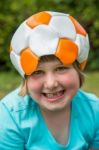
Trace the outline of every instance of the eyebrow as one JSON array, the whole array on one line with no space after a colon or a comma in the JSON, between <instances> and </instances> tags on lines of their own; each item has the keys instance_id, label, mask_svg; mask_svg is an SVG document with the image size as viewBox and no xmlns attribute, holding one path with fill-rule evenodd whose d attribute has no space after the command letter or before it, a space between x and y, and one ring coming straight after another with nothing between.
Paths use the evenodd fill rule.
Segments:
<instances>
[{"instance_id":1,"label":"eyebrow","mask_svg":"<svg viewBox=\"0 0 99 150\"><path fill-rule=\"evenodd\" d=\"M59 62L59 63L56 64L54 68L59 66L70 67L73 65L65 65ZM41 63L40 66L38 66L36 70L44 69L43 68Z\"/></svg>"},{"instance_id":2,"label":"eyebrow","mask_svg":"<svg viewBox=\"0 0 99 150\"><path fill-rule=\"evenodd\" d=\"M39 69L43 69L42 65L43 63L40 64L40 66L39 64L37 68ZM60 66L58 65L64 66L64 64L60 63L58 63L54 66Z\"/></svg>"}]
</instances>

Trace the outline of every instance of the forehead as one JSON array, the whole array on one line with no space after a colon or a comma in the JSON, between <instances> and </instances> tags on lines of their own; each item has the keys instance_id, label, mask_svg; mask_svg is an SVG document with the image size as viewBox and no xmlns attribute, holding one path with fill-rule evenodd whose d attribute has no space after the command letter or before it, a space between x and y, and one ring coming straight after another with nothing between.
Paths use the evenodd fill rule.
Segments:
<instances>
[{"instance_id":1,"label":"forehead","mask_svg":"<svg viewBox=\"0 0 99 150\"><path fill-rule=\"evenodd\" d=\"M62 63L59 59L60 58L58 58L54 55L44 55L46 56L41 56L39 62L39 63L46 62L56 61Z\"/></svg>"},{"instance_id":2,"label":"forehead","mask_svg":"<svg viewBox=\"0 0 99 150\"><path fill-rule=\"evenodd\" d=\"M55 56L53 55L48 55L40 57L40 59L38 63L38 65L36 69L45 67L45 65L48 69L50 64L50 68L51 66L54 67L60 65L64 66L69 67L73 66L73 64L68 65L64 65L61 61L62 60L58 60L60 59Z\"/></svg>"},{"instance_id":3,"label":"forehead","mask_svg":"<svg viewBox=\"0 0 99 150\"><path fill-rule=\"evenodd\" d=\"M52 55L48 55L40 57L40 60L39 60L37 68L42 66L42 65L50 63L54 63L56 65L60 65L61 64L62 65L63 64L56 56Z\"/></svg>"}]
</instances>

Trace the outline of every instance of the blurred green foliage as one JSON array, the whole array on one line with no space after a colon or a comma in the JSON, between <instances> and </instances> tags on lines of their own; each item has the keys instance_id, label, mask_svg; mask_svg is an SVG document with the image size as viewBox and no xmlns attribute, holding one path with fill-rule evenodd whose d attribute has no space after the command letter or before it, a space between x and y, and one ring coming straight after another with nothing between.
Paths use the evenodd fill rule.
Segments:
<instances>
[{"instance_id":1,"label":"blurred green foliage","mask_svg":"<svg viewBox=\"0 0 99 150\"><path fill-rule=\"evenodd\" d=\"M58 11L59 11L71 14L72 15L82 24L89 34L91 49L88 65L87 69L93 70L97 69L99 70L99 45L99 11L98 13L99 7L99 1L97 0L85 0L81 1L77 0L73 1L75 0L23 0L25 1L17 0L2 0L4 1L0 1L0 71L5 70L13 70L13 68L10 62L9 56L9 52L10 42L12 36L16 29L20 24L21 22L33 14L39 11L49 10Z\"/></svg>"}]
</instances>

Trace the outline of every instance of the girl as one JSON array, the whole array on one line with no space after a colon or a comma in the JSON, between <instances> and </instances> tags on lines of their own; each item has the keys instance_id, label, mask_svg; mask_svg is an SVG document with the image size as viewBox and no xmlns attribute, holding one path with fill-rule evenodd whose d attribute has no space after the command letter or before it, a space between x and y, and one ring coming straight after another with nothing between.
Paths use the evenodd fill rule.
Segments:
<instances>
[{"instance_id":1,"label":"girl","mask_svg":"<svg viewBox=\"0 0 99 150\"><path fill-rule=\"evenodd\" d=\"M10 57L12 62L15 67L23 77L23 82L21 86L17 89L2 99L0 103L0 149L3 150L69 150L88 150L89 148L92 150L98 150L99 148L99 99L95 95L85 92L80 89L84 81L84 76L82 72L86 64L87 59L89 50L88 36L86 32L83 28L73 17L66 14L55 12L41 12L34 15L22 23L14 35L11 42L11 46Z\"/></svg>"}]
</instances>

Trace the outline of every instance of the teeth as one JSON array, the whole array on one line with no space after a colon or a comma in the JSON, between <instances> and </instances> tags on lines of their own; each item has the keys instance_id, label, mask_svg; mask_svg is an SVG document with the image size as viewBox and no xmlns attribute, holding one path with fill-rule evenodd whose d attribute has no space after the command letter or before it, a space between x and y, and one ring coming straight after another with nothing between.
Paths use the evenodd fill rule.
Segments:
<instances>
[{"instance_id":1,"label":"teeth","mask_svg":"<svg viewBox=\"0 0 99 150\"><path fill-rule=\"evenodd\" d=\"M59 96L63 94L63 91L59 91L61 92L52 93L48 93L44 95L47 96L49 98L54 98L55 96Z\"/></svg>"},{"instance_id":2,"label":"teeth","mask_svg":"<svg viewBox=\"0 0 99 150\"><path fill-rule=\"evenodd\" d=\"M49 98L53 98L54 94L50 93L45 95Z\"/></svg>"},{"instance_id":3,"label":"teeth","mask_svg":"<svg viewBox=\"0 0 99 150\"><path fill-rule=\"evenodd\" d=\"M58 91L57 96L59 96L63 93L61 92L59 92Z\"/></svg>"}]
</instances>

